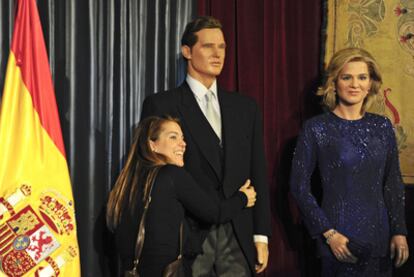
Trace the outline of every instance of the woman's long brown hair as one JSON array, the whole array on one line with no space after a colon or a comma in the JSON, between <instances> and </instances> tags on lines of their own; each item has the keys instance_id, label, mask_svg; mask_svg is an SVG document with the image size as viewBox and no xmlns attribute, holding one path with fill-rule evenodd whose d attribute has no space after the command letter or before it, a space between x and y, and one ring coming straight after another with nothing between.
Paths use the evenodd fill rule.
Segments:
<instances>
[{"instance_id":1,"label":"woman's long brown hair","mask_svg":"<svg viewBox=\"0 0 414 277\"><path fill-rule=\"evenodd\" d=\"M166 164L166 160L163 155L153 152L150 147L150 141L156 141L162 129L163 124L172 121L178 123L176 119L169 117L162 118L153 116L155 117L149 117L141 121L136 131L135 137L132 145L125 165L117 179L115 185L110 193L107 205L106 218L107 225L109 229L114 230L118 225L125 209L133 210L136 204L139 187L143 184L143 200L147 197L150 184L154 181L161 166ZM125 205L125 201L128 196L128 205Z\"/></svg>"}]
</instances>

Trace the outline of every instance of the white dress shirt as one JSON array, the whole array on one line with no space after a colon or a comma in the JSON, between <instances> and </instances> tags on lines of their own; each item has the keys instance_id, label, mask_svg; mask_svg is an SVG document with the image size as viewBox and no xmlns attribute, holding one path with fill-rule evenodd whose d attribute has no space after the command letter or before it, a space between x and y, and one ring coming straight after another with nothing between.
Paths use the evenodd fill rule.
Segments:
<instances>
[{"instance_id":1,"label":"white dress shirt","mask_svg":"<svg viewBox=\"0 0 414 277\"><path fill-rule=\"evenodd\" d=\"M187 75L186 80L196 99L204 115L206 116L206 98L205 96L209 90L210 91L212 92L212 101L213 107L217 114L221 119L221 115L219 102L217 92L217 84L216 79L213 83L210 88L205 87L203 84L189 75Z\"/></svg>"}]
</instances>

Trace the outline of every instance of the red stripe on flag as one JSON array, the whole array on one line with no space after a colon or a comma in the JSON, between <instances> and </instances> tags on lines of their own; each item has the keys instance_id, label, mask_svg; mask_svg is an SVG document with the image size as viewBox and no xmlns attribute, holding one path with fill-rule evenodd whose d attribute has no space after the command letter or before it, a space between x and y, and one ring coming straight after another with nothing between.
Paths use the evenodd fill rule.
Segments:
<instances>
[{"instance_id":1,"label":"red stripe on flag","mask_svg":"<svg viewBox=\"0 0 414 277\"><path fill-rule=\"evenodd\" d=\"M5 236L9 236L7 235L12 234L14 233L12 229L6 224L5 223L1 229L0 238L0 245L4 240Z\"/></svg>"},{"instance_id":2,"label":"red stripe on flag","mask_svg":"<svg viewBox=\"0 0 414 277\"><path fill-rule=\"evenodd\" d=\"M9 234L8 233L8 237L4 236L6 237L2 237L2 243L0 245L0 249L2 249L15 238L15 234L13 233Z\"/></svg>"},{"instance_id":3,"label":"red stripe on flag","mask_svg":"<svg viewBox=\"0 0 414 277\"><path fill-rule=\"evenodd\" d=\"M7 230L10 230L6 224L5 224L1 226L0 227L0 237L1 237L3 233Z\"/></svg>"},{"instance_id":4,"label":"red stripe on flag","mask_svg":"<svg viewBox=\"0 0 414 277\"><path fill-rule=\"evenodd\" d=\"M14 33L11 48L16 58L16 63L21 69L23 81L32 96L33 101L33 105L39 116L42 125L49 135L61 153L65 156L64 146L61 131L58 112L54 92L45 44L39 16L35 0L18 0L18 9L15 21Z\"/></svg>"},{"instance_id":5,"label":"red stripe on flag","mask_svg":"<svg viewBox=\"0 0 414 277\"><path fill-rule=\"evenodd\" d=\"M3 256L12 249L13 244L13 240L11 243L10 241L10 244L6 247L0 250L0 256Z\"/></svg>"}]
</instances>

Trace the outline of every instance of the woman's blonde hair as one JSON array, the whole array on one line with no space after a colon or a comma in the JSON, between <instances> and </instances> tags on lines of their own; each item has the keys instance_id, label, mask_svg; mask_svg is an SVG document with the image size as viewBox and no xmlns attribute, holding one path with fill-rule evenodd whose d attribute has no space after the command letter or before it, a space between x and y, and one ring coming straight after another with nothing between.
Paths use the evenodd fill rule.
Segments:
<instances>
[{"instance_id":1,"label":"woman's blonde hair","mask_svg":"<svg viewBox=\"0 0 414 277\"><path fill-rule=\"evenodd\" d=\"M325 72L325 80L323 85L318 88L317 95L322 96L323 98L322 102L330 111L334 110L338 103L336 92L336 84L340 73L345 65L350 62L363 62L367 64L369 75L372 83L368 94L363 103L361 112L364 113L369 107L379 92L382 84L382 77L377 63L369 52L360 48L347 48L340 50L333 55Z\"/></svg>"},{"instance_id":2,"label":"woman's blonde hair","mask_svg":"<svg viewBox=\"0 0 414 277\"><path fill-rule=\"evenodd\" d=\"M140 122L138 127L131 147L128 156L126 163L119 176L109 196L106 213L106 221L109 229L114 230L118 225L122 216L124 209L130 209L131 212L135 206L138 193L138 188L142 185L143 195L145 200L149 192L149 187L156 177L160 167L168 163L165 156L151 150L150 141L155 141L158 139L164 124L170 122L175 122L179 124L178 120L171 117L157 117L153 116L145 119ZM126 199L128 201L126 206Z\"/></svg>"}]
</instances>

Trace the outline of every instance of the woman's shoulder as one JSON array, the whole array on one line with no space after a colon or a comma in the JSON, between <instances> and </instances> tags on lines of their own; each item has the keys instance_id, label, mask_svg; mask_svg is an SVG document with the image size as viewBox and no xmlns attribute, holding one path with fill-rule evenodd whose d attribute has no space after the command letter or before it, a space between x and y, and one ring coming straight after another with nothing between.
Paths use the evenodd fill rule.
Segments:
<instances>
[{"instance_id":1,"label":"woman's shoulder","mask_svg":"<svg viewBox=\"0 0 414 277\"><path fill-rule=\"evenodd\" d=\"M316 125L324 122L329 121L329 113L331 112L324 112L324 113L314 116L306 120L305 123L311 125Z\"/></svg>"},{"instance_id":2,"label":"woman's shoulder","mask_svg":"<svg viewBox=\"0 0 414 277\"><path fill-rule=\"evenodd\" d=\"M307 132L312 131L320 131L327 128L326 127L330 121L329 117L329 113L324 113L312 117L304 121L302 128L303 130Z\"/></svg>"},{"instance_id":3,"label":"woman's shoulder","mask_svg":"<svg viewBox=\"0 0 414 277\"><path fill-rule=\"evenodd\" d=\"M391 136L394 136L394 127L391 121L388 117L382 115L371 113L366 113L365 118L366 126L379 136L387 138Z\"/></svg>"},{"instance_id":4,"label":"woman's shoulder","mask_svg":"<svg viewBox=\"0 0 414 277\"><path fill-rule=\"evenodd\" d=\"M386 127L384 128L392 127L392 124L389 118L385 116L373 113L368 112L367 111L365 116L368 122L370 122L374 124L376 124L380 127Z\"/></svg>"},{"instance_id":5,"label":"woman's shoulder","mask_svg":"<svg viewBox=\"0 0 414 277\"><path fill-rule=\"evenodd\" d=\"M188 187L188 185L192 185L194 181L193 180L190 174L186 171L184 167L182 167L170 164L168 164L163 166L162 167L159 172L157 178L157 182L163 183L164 185L169 184L169 185L165 187L170 187L176 190L177 189L181 190L182 189Z\"/></svg>"},{"instance_id":6,"label":"woman's shoulder","mask_svg":"<svg viewBox=\"0 0 414 277\"><path fill-rule=\"evenodd\" d=\"M178 174L186 170L182 167L172 164L165 164L167 165L163 165L160 169L159 174Z\"/></svg>"},{"instance_id":7,"label":"woman's shoulder","mask_svg":"<svg viewBox=\"0 0 414 277\"><path fill-rule=\"evenodd\" d=\"M170 164L166 164L160 168L160 170L158 174L159 177L157 178L162 178L162 179L166 178L172 181L180 180L183 178L187 178L188 176L188 174L186 170L182 167L176 165Z\"/></svg>"}]
</instances>

